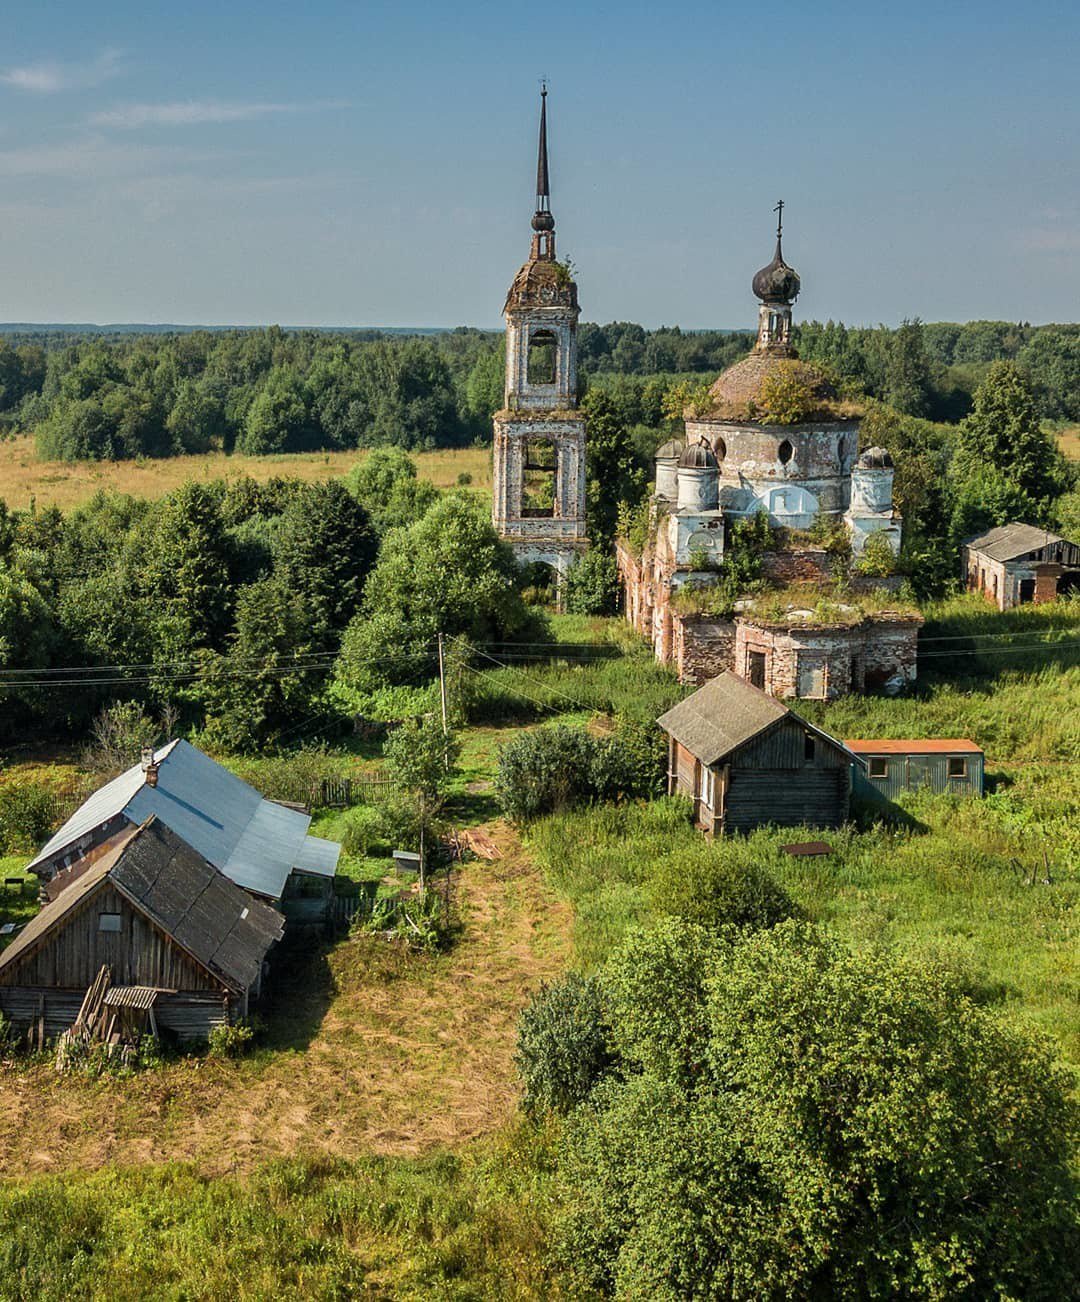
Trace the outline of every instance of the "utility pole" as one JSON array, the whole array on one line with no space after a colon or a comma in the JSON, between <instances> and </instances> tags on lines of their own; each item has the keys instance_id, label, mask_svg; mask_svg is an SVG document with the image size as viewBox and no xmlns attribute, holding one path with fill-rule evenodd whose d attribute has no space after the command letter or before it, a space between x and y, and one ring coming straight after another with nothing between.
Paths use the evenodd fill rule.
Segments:
<instances>
[{"instance_id":1,"label":"utility pole","mask_svg":"<svg viewBox=\"0 0 1080 1302\"><path fill-rule=\"evenodd\" d=\"M444 739L448 738L448 718L447 695L444 660L444 638L441 630L438 634L438 656L442 725ZM449 772L449 749L447 745L444 760L446 768Z\"/></svg>"}]
</instances>

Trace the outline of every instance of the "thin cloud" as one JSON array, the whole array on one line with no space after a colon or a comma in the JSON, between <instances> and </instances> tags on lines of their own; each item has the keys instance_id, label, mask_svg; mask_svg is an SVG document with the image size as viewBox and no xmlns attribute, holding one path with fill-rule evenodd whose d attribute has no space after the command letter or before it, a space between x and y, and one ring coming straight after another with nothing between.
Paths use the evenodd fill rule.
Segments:
<instances>
[{"instance_id":1,"label":"thin cloud","mask_svg":"<svg viewBox=\"0 0 1080 1302\"><path fill-rule=\"evenodd\" d=\"M90 125L101 128L136 129L151 126L178 127L208 124L220 124L254 120L269 116L345 107L342 102L334 101L311 103L231 102L212 100L190 100L177 102L152 104L145 103L120 106L93 114L88 121Z\"/></svg>"},{"instance_id":2,"label":"thin cloud","mask_svg":"<svg viewBox=\"0 0 1080 1302\"><path fill-rule=\"evenodd\" d=\"M93 88L119 74L122 67L122 51L107 49L90 62L82 63L43 61L0 69L0 82L13 88L37 94L49 94L76 89Z\"/></svg>"}]
</instances>

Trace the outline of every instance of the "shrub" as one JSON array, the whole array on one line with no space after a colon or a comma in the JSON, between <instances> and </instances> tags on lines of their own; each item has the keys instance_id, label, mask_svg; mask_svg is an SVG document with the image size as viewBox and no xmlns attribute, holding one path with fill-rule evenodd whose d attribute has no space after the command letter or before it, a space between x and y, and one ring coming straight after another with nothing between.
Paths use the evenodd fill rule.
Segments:
<instances>
[{"instance_id":1,"label":"shrub","mask_svg":"<svg viewBox=\"0 0 1080 1302\"><path fill-rule=\"evenodd\" d=\"M571 566L567 573L565 581L565 609L572 614L595 616L613 614L616 608L619 591L618 571L614 557L599 550L593 550L586 553Z\"/></svg>"},{"instance_id":2,"label":"shrub","mask_svg":"<svg viewBox=\"0 0 1080 1302\"><path fill-rule=\"evenodd\" d=\"M515 1061L524 1084L523 1107L532 1114L548 1111L566 1113L586 1098L598 1080L614 1067L615 1059L610 1047L610 1030L606 1018L600 980L571 973L558 982L543 985L520 1015Z\"/></svg>"},{"instance_id":3,"label":"shrub","mask_svg":"<svg viewBox=\"0 0 1080 1302\"><path fill-rule=\"evenodd\" d=\"M243 1023L230 1024L223 1023L212 1027L208 1037L208 1047L210 1056L218 1058L236 1058L242 1056L250 1047L254 1038L254 1031L252 1027Z\"/></svg>"},{"instance_id":4,"label":"shrub","mask_svg":"<svg viewBox=\"0 0 1080 1302\"><path fill-rule=\"evenodd\" d=\"M853 567L857 574L874 577L885 577L895 574L897 569L897 558L886 536L880 532L874 532L866 539L862 551Z\"/></svg>"},{"instance_id":5,"label":"shrub","mask_svg":"<svg viewBox=\"0 0 1080 1302\"><path fill-rule=\"evenodd\" d=\"M556 1247L572 1291L637 1297L753 1299L764 1297L1059 1297L1073 1294L1080 1232L1070 1154L1079 1121L1068 1078L1049 1051L973 1004L946 969L877 952L856 954L837 940L790 921L709 952L707 938L696 932L701 961L686 963L687 926L631 937L617 962L625 998L614 975L608 978L614 1043L641 1069L602 1081L570 1119Z\"/></svg>"},{"instance_id":6,"label":"shrub","mask_svg":"<svg viewBox=\"0 0 1080 1302\"><path fill-rule=\"evenodd\" d=\"M664 858L659 864L650 884L653 903L658 912L690 921L713 929L731 927L741 930L761 930L800 914L792 899L752 857L760 850L741 841L726 841L719 846L695 846L682 855Z\"/></svg>"},{"instance_id":7,"label":"shrub","mask_svg":"<svg viewBox=\"0 0 1080 1302\"><path fill-rule=\"evenodd\" d=\"M46 787L26 778L9 778L0 788L0 847L10 852L34 849L46 839L52 830L57 811L55 797Z\"/></svg>"},{"instance_id":8,"label":"shrub","mask_svg":"<svg viewBox=\"0 0 1080 1302\"><path fill-rule=\"evenodd\" d=\"M591 796L591 763L594 747L593 740L584 729L555 725L520 734L504 747L500 755L495 784L496 796L505 815L518 822L567 808Z\"/></svg>"}]
</instances>

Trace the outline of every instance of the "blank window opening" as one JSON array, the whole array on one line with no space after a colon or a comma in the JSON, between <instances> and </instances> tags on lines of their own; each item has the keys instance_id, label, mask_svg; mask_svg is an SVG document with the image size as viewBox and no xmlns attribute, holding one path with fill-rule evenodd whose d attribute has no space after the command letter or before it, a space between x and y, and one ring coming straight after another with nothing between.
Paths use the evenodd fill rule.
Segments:
<instances>
[{"instance_id":1,"label":"blank window opening","mask_svg":"<svg viewBox=\"0 0 1080 1302\"><path fill-rule=\"evenodd\" d=\"M888 760L884 757L870 757L869 762L869 774L870 778L883 779L888 776Z\"/></svg>"},{"instance_id":2,"label":"blank window opening","mask_svg":"<svg viewBox=\"0 0 1080 1302\"><path fill-rule=\"evenodd\" d=\"M967 777L967 761L965 757L948 757L947 762L947 774L950 779L956 778L963 779Z\"/></svg>"},{"instance_id":3,"label":"blank window opening","mask_svg":"<svg viewBox=\"0 0 1080 1302\"><path fill-rule=\"evenodd\" d=\"M530 335L527 364L527 381L530 385L541 386L555 385L556 373L557 340L551 331L538 331Z\"/></svg>"},{"instance_id":4,"label":"blank window opening","mask_svg":"<svg viewBox=\"0 0 1080 1302\"><path fill-rule=\"evenodd\" d=\"M555 514L557 479L557 451L554 443L549 440L532 440L525 445L521 513L525 518L552 518Z\"/></svg>"}]
</instances>

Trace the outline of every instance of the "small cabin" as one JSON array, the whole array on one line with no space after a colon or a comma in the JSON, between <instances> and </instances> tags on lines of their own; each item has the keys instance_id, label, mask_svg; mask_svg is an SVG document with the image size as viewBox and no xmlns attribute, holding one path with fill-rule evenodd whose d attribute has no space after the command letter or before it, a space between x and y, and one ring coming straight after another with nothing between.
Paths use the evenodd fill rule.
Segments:
<instances>
[{"instance_id":1,"label":"small cabin","mask_svg":"<svg viewBox=\"0 0 1080 1302\"><path fill-rule=\"evenodd\" d=\"M43 1023L45 1035L57 1035L75 1023L86 995L104 968L108 970L110 1007L145 1009L152 1032L163 1028L182 1040L206 1039L212 1027L247 1016L251 1000L259 995L267 951L283 935L284 919L277 910L251 896L205 860L157 818L151 817L142 826L131 828L51 900L0 955L0 1011L18 1027Z\"/></svg>"},{"instance_id":2,"label":"small cabin","mask_svg":"<svg viewBox=\"0 0 1080 1302\"><path fill-rule=\"evenodd\" d=\"M255 789L189 743L179 738L156 751L146 750L142 761L92 794L38 853L28 868L42 879L47 897L54 898L132 829L154 815L209 863L244 890L282 908L285 913L315 897L321 917L328 911L341 846L309 834L311 815L263 797Z\"/></svg>"},{"instance_id":3,"label":"small cabin","mask_svg":"<svg viewBox=\"0 0 1080 1302\"><path fill-rule=\"evenodd\" d=\"M726 670L657 720L669 739L668 792L688 796L693 802L695 824L709 835L731 831L747 831L764 825L836 827L846 821L849 811L852 756L839 741L807 722L781 702Z\"/></svg>"},{"instance_id":4,"label":"small cabin","mask_svg":"<svg viewBox=\"0 0 1080 1302\"><path fill-rule=\"evenodd\" d=\"M985 758L983 750L968 739L877 740L849 739L843 743L856 757L853 789L857 795L890 799L901 792L927 788L937 793L952 792L981 796L983 792Z\"/></svg>"},{"instance_id":5,"label":"small cabin","mask_svg":"<svg viewBox=\"0 0 1080 1302\"><path fill-rule=\"evenodd\" d=\"M1080 545L1046 530L1018 522L1012 522L967 540L962 549L964 579L967 590L981 593L1003 611L1020 604L1051 602L1071 592L1080 591Z\"/></svg>"}]
</instances>

